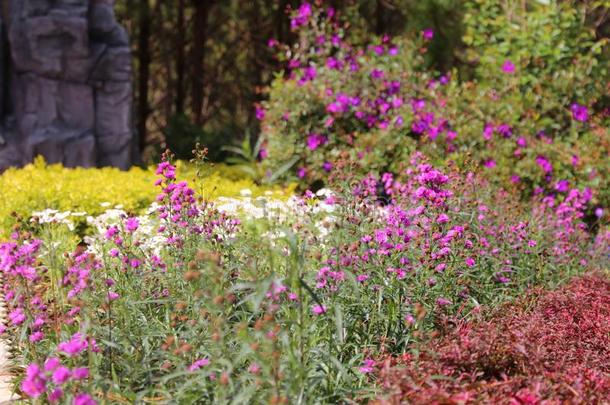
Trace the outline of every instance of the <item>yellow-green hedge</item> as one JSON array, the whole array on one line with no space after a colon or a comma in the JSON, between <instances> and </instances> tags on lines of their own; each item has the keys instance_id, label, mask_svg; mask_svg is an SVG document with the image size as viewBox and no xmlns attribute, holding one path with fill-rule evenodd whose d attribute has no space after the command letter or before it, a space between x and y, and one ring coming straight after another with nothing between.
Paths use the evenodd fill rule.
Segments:
<instances>
[{"instance_id":1,"label":"yellow-green hedge","mask_svg":"<svg viewBox=\"0 0 610 405\"><path fill-rule=\"evenodd\" d=\"M159 192L159 188L154 186L155 179L154 168L144 169L135 167L126 172L113 168L90 169L80 168L71 169L58 165L47 165L42 158L37 158L35 162L20 169L9 169L0 176L0 236L6 237L14 223L13 212L27 218L35 211L39 211L49 208L62 211L85 212L90 215L101 214L106 208L99 204L106 202L112 205L122 205L125 211L139 213L149 206ZM197 192L202 194L207 200L213 200L220 196L231 197L239 196L242 189L250 189L254 197L259 196L270 190L275 198L287 197L293 188L283 189L257 186L252 180L244 178L233 168L223 165L206 166L202 171L204 176L197 178L195 168L190 164L178 162L178 177L189 181Z\"/></svg>"}]
</instances>

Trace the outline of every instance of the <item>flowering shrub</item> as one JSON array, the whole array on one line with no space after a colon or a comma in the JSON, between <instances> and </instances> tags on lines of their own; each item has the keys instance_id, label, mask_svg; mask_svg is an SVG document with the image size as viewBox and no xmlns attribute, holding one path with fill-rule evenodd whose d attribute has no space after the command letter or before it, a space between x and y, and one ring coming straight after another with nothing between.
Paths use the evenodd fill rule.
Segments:
<instances>
[{"instance_id":1,"label":"flowering shrub","mask_svg":"<svg viewBox=\"0 0 610 405\"><path fill-rule=\"evenodd\" d=\"M472 322L459 321L456 327L443 336L435 338L422 347L419 355L407 354L399 358L390 358L376 362L374 370L379 372L382 385L387 389L386 398L389 403L478 403L482 402L505 404L536 403L603 403L610 395L610 348L608 337L610 330L610 283L606 275L597 275L573 280L570 284L554 292L534 291L516 303L490 310L495 314L489 320L479 319Z\"/></svg>"},{"instance_id":2,"label":"flowering shrub","mask_svg":"<svg viewBox=\"0 0 610 405\"><path fill-rule=\"evenodd\" d=\"M148 216L119 215L113 221L95 223L101 234L90 236L80 247L60 223L40 223L29 232L13 233L11 241L0 245L0 268L5 278L3 293L9 308L9 330L26 368L17 385L25 396L50 401L139 401L160 400L192 401L287 402L317 398L326 403L348 398L367 399L379 391L368 376L376 369L375 359L382 353L399 354L447 316L469 313L481 303L498 303L517 296L530 285L555 284L590 267L607 266L609 234L600 233L596 243L587 234L581 220L588 193L572 190L562 202L546 197L529 208L506 205L507 194L498 195L474 175L439 171L417 153L403 174L376 179L369 175L340 187L347 179L335 176L337 192L306 193L302 200L291 200L288 210L252 211L254 215L238 217L219 210L220 206L201 198L187 183L178 179L175 165L163 161L156 170L160 192ZM388 198L380 201L377 195L380 186Z\"/></svg>"},{"instance_id":3,"label":"flowering shrub","mask_svg":"<svg viewBox=\"0 0 610 405\"><path fill-rule=\"evenodd\" d=\"M591 201L591 207L610 204L609 185L610 149L607 107L605 103L607 71L602 52L605 42L596 40L583 24L584 8L562 3L504 10L500 1L467 2L469 11L465 16L467 53L476 63L473 80L460 77L457 71L437 74L427 69L423 55L435 34L428 30L413 38L392 39L386 36L364 46L354 42L331 8L323 9L306 4L293 13L293 28L301 39L291 48L281 48L280 57L286 59L287 72L271 84L268 101L257 107L263 136L267 142L265 165L272 170L286 164L294 166L293 173L308 182L325 181L335 172L333 164L346 154L362 163L363 172L396 172L416 147L425 152L437 162L454 161L464 167L474 163L482 166L490 178L506 187L518 188L526 196L545 191L565 193L565 186L598 190ZM558 26L566 29L559 34L554 30Z\"/></svg>"}]
</instances>

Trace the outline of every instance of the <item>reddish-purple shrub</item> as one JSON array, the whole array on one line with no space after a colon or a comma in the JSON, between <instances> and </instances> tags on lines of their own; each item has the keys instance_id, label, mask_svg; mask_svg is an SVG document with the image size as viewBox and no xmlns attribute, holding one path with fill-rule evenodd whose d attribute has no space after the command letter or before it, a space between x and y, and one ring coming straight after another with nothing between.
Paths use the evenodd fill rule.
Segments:
<instances>
[{"instance_id":1,"label":"reddish-purple shrub","mask_svg":"<svg viewBox=\"0 0 610 405\"><path fill-rule=\"evenodd\" d=\"M569 285L553 292L534 291L518 302L496 309L489 320L480 319L469 322L460 322L449 332L426 343L418 354L407 354L400 358L388 358L376 364L381 365L379 376L385 394L378 403L426 403L430 404L493 403L519 404L588 403L604 403L610 396L610 280L602 274L574 279Z\"/></svg>"}]
</instances>

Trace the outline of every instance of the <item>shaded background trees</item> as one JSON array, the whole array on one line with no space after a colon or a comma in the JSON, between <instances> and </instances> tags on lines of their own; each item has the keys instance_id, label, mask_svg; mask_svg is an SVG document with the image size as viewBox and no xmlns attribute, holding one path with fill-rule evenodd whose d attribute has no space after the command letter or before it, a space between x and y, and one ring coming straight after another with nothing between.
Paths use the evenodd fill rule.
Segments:
<instances>
[{"instance_id":1,"label":"shaded background trees","mask_svg":"<svg viewBox=\"0 0 610 405\"><path fill-rule=\"evenodd\" d=\"M134 54L136 127L140 137L140 146L145 160L150 159L167 146L181 157L188 157L195 142L200 142L210 147L210 159L217 160L222 158L221 146L234 143L254 133L257 123L254 114L254 104L261 99L262 88L269 82L281 66L274 58L274 51L268 45L268 40L273 38L286 44L294 40L287 13L299 6L301 0L118 0L116 6L118 19L130 32ZM433 0L429 1L407 0L331 0L324 2L347 17L352 29L361 33L363 39L387 33L395 35L432 26L442 38L437 49L432 49L433 63L443 70L455 64L454 49L459 46L460 30L459 0Z\"/></svg>"},{"instance_id":2,"label":"shaded background trees","mask_svg":"<svg viewBox=\"0 0 610 405\"><path fill-rule=\"evenodd\" d=\"M256 133L257 122L254 115L254 104L261 100L263 88L281 67L268 43L269 38L287 44L295 40L287 13L301 5L299 0L116 0L117 17L130 33L135 61L135 114L141 149L145 161L155 157L161 149L169 147L180 157L189 157L194 143L199 142L209 147L211 160L222 160L222 145L232 144ZM476 62L470 61L462 50L462 20L467 0L315 0L320 3L334 7L363 42L370 41L377 35L399 35L431 28L436 32L427 56L431 66L442 73L456 67L466 76ZM600 8L595 5L604 1L593 0L579 3L591 3L591 26L601 36L605 36L609 26L607 8ZM540 0L506 0L506 3L529 4Z\"/></svg>"}]
</instances>

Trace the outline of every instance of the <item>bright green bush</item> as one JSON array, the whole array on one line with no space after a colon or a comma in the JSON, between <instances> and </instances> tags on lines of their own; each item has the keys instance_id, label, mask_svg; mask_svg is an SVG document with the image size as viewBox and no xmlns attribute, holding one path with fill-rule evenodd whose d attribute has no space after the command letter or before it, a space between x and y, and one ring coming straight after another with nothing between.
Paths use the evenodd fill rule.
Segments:
<instances>
[{"instance_id":1,"label":"bright green bush","mask_svg":"<svg viewBox=\"0 0 610 405\"><path fill-rule=\"evenodd\" d=\"M29 218L33 212L51 209L62 211L85 212L89 215L99 215L109 207L121 205L126 212L141 213L152 203L158 193L154 184L155 175L153 169L132 168L128 172L112 168L90 169L79 168L71 169L58 165L48 165L40 158L33 163L21 169L13 168L6 171L0 177L0 236L6 237L15 221L14 213L23 218ZM178 178L191 180L200 194L206 199L213 200L220 196L231 197L238 197L243 189L249 189L254 197L270 192L277 198L291 194L289 189L262 187L257 185L230 167L222 165L205 165L198 177L195 167L184 162L178 162ZM84 222L85 216L79 218Z\"/></svg>"}]
</instances>

